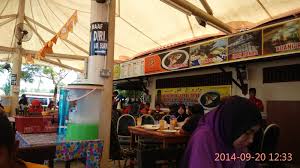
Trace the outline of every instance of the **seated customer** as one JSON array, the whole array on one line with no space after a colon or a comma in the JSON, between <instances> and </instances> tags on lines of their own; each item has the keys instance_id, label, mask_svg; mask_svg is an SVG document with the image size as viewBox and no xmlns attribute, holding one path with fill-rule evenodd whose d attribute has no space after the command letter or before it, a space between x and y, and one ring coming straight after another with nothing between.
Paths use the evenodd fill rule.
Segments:
<instances>
[{"instance_id":1,"label":"seated customer","mask_svg":"<svg viewBox=\"0 0 300 168\"><path fill-rule=\"evenodd\" d=\"M155 110L152 110L151 114L154 118L154 119L158 121L159 120L162 118L165 113L160 109L160 104L156 104L155 106Z\"/></svg>"},{"instance_id":2,"label":"seated customer","mask_svg":"<svg viewBox=\"0 0 300 168\"><path fill-rule=\"evenodd\" d=\"M178 109L179 108L177 104L173 104L169 106L169 115L172 115L170 116L175 117L177 113Z\"/></svg>"},{"instance_id":3,"label":"seated customer","mask_svg":"<svg viewBox=\"0 0 300 168\"><path fill-rule=\"evenodd\" d=\"M17 144L15 140L15 135L12 127L7 117L3 115L0 114L0 168L47 168L47 166L31 163L25 162L21 160L16 158Z\"/></svg>"},{"instance_id":4,"label":"seated customer","mask_svg":"<svg viewBox=\"0 0 300 168\"><path fill-rule=\"evenodd\" d=\"M143 109L141 109L140 113L143 114L149 114L150 108L150 103L146 103Z\"/></svg>"},{"instance_id":5,"label":"seated customer","mask_svg":"<svg viewBox=\"0 0 300 168\"><path fill-rule=\"evenodd\" d=\"M36 99L34 99L33 101L32 99L31 106L30 104L28 111L30 112L28 113L35 114L40 114L43 110L43 109L42 105L40 101Z\"/></svg>"},{"instance_id":6,"label":"seated customer","mask_svg":"<svg viewBox=\"0 0 300 168\"><path fill-rule=\"evenodd\" d=\"M56 108L53 100L51 100L47 108L50 110L55 109Z\"/></svg>"},{"instance_id":7,"label":"seated customer","mask_svg":"<svg viewBox=\"0 0 300 168\"><path fill-rule=\"evenodd\" d=\"M177 119L178 122L182 122L186 120L185 119L189 116L188 115L186 112L186 108L184 104L180 104L179 107L179 108L176 115L175 115Z\"/></svg>"},{"instance_id":8,"label":"seated customer","mask_svg":"<svg viewBox=\"0 0 300 168\"><path fill-rule=\"evenodd\" d=\"M218 156L222 153L226 155L229 154L229 159L233 156L239 156L243 153L247 153L248 151L247 147L253 142L253 138L256 132L259 130L262 119L259 109L247 99L237 96L231 96L223 102L215 109L204 116L204 119L200 121L197 128L191 137L188 144L183 158L181 167L184 168L255 168L259 167L253 160L245 161L238 159L221 160Z\"/></svg>"},{"instance_id":9,"label":"seated customer","mask_svg":"<svg viewBox=\"0 0 300 168\"><path fill-rule=\"evenodd\" d=\"M204 114L204 108L199 104L194 104L193 106L189 106L189 109L188 107L190 114L191 112L191 115L187 120L185 124L184 124L180 130L180 133L187 133L189 134L193 132L197 127L198 123L200 119Z\"/></svg>"}]
</instances>

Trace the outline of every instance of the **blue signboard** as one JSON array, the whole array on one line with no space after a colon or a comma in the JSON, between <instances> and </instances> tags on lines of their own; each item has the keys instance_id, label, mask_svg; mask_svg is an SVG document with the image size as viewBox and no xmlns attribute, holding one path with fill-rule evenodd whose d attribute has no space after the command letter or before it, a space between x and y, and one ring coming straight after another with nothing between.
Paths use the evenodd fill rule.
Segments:
<instances>
[{"instance_id":1,"label":"blue signboard","mask_svg":"<svg viewBox=\"0 0 300 168\"><path fill-rule=\"evenodd\" d=\"M97 56L97 55L101 56L105 56L107 55L108 39L108 22L95 22L91 24L91 33L90 50L90 56Z\"/></svg>"}]
</instances>

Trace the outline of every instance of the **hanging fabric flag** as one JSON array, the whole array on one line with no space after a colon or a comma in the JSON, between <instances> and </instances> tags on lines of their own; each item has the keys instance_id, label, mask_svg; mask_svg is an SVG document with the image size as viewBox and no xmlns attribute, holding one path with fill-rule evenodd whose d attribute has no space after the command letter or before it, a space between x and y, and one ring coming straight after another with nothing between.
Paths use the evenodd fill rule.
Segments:
<instances>
[{"instance_id":1,"label":"hanging fabric flag","mask_svg":"<svg viewBox=\"0 0 300 168\"><path fill-rule=\"evenodd\" d=\"M67 39L68 35L68 30L66 26L64 26L60 31L58 34L60 38L60 39L65 40Z\"/></svg>"},{"instance_id":2,"label":"hanging fabric flag","mask_svg":"<svg viewBox=\"0 0 300 168\"><path fill-rule=\"evenodd\" d=\"M73 32L73 21L71 21L67 23L67 28L69 32Z\"/></svg>"},{"instance_id":3,"label":"hanging fabric flag","mask_svg":"<svg viewBox=\"0 0 300 168\"><path fill-rule=\"evenodd\" d=\"M37 53L35 58L39 59L44 58L45 58L46 54L52 54L53 52L53 48L52 50L53 45L57 43L57 39L59 38L63 40L66 40L68 38L68 34L69 32L73 32L73 29L74 25L78 22L77 9L60 30L50 41L46 42L41 50Z\"/></svg>"}]
</instances>

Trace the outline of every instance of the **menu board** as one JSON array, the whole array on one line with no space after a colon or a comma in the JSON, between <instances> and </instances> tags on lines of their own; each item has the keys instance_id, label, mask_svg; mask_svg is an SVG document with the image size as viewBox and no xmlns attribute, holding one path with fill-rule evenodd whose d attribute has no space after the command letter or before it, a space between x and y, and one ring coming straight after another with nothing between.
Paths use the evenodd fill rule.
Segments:
<instances>
[{"instance_id":1,"label":"menu board","mask_svg":"<svg viewBox=\"0 0 300 168\"><path fill-rule=\"evenodd\" d=\"M260 30L258 31L256 31L238 35L234 36L228 38L228 54L229 60L233 60L245 58L249 57L258 56L262 54L262 31Z\"/></svg>"},{"instance_id":2,"label":"menu board","mask_svg":"<svg viewBox=\"0 0 300 168\"><path fill-rule=\"evenodd\" d=\"M198 104L200 103L204 108L209 109L207 108L212 108L218 105L222 97L231 95L231 85L223 85L219 86L207 86L191 87L179 88L175 88L157 89L156 92L156 103L160 103L163 107L167 107L174 104L182 104L189 105Z\"/></svg>"},{"instance_id":3,"label":"menu board","mask_svg":"<svg viewBox=\"0 0 300 168\"><path fill-rule=\"evenodd\" d=\"M277 53L286 52L292 51L300 49L300 20L296 20L296 21L289 22L284 24L282 24L264 29L263 30L263 38L264 43L263 54L265 55Z\"/></svg>"},{"instance_id":4,"label":"menu board","mask_svg":"<svg viewBox=\"0 0 300 168\"><path fill-rule=\"evenodd\" d=\"M189 49L187 46L187 48L172 50L172 51L160 54L161 62L161 66L166 70L170 71L178 69L185 68L189 66Z\"/></svg>"},{"instance_id":5,"label":"menu board","mask_svg":"<svg viewBox=\"0 0 300 168\"><path fill-rule=\"evenodd\" d=\"M143 76L144 74L144 58L140 58L142 59L137 59L132 61L133 67L133 76Z\"/></svg>"},{"instance_id":6,"label":"menu board","mask_svg":"<svg viewBox=\"0 0 300 168\"><path fill-rule=\"evenodd\" d=\"M120 78L120 64L114 64L113 75L113 79L116 80Z\"/></svg>"},{"instance_id":7,"label":"menu board","mask_svg":"<svg viewBox=\"0 0 300 168\"><path fill-rule=\"evenodd\" d=\"M120 77L121 79L126 78L128 78L128 63L127 62L125 63L121 63L120 66Z\"/></svg>"},{"instance_id":8,"label":"menu board","mask_svg":"<svg viewBox=\"0 0 300 168\"><path fill-rule=\"evenodd\" d=\"M128 73L128 77L134 77L133 66L133 61L128 61L130 62L127 62Z\"/></svg>"},{"instance_id":9,"label":"menu board","mask_svg":"<svg viewBox=\"0 0 300 168\"><path fill-rule=\"evenodd\" d=\"M190 66L198 66L210 64L219 63L225 61L227 61L227 46L228 44L227 39L219 39L206 43L200 44L193 46L190 47Z\"/></svg>"}]
</instances>

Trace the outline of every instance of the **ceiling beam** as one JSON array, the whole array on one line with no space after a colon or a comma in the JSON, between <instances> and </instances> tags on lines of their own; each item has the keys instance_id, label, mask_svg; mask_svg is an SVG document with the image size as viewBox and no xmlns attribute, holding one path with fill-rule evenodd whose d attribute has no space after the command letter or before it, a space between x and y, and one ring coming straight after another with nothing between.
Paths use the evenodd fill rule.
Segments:
<instances>
[{"instance_id":1,"label":"ceiling beam","mask_svg":"<svg viewBox=\"0 0 300 168\"><path fill-rule=\"evenodd\" d=\"M30 18L25 16L25 19L29 20L30 22L34 23L38 26L42 28L50 33L54 35L56 35L56 32L53 31L48 28L40 23ZM82 51L88 55L89 55L89 52L85 49L70 41L66 39L67 40L63 40L65 41L71 45Z\"/></svg>"},{"instance_id":2,"label":"ceiling beam","mask_svg":"<svg viewBox=\"0 0 300 168\"><path fill-rule=\"evenodd\" d=\"M195 34L190 20L188 15L186 15L187 20L191 31L192 33L193 39L195 36Z\"/></svg>"},{"instance_id":3,"label":"ceiling beam","mask_svg":"<svg viewBox=\"0 0 300 168\"><path fill-rule=\"evenodd\" d=\"M15 20L15 18L11 18L9 19L4 21L0 23L0 27L14 20Z\"/></svg>"},{"instance_id":4,"label":"ceiling beam","mask_svg":"<svg viewBox=\"0 0 300 168\"><path fill-rule=\"evenodd\" d=\"M75 55L64 54L54 53L52 54L46 54L47 57L52 58L63 59L76 60L83 61L89 57L85 56ZM14 53L16 52L16 48L0 46L0 52L10 53ZM29 50L25 50L25 48L22 52L25 54L30 54L34 55L38 52L37 51Z\"/></svg>"},{"instance_id":5,"label":"ceiling beam","mask_svg":"<svg viewBox=\"0 0 300 168\"><path fill-rule=\"evenodd\" d=\"M199 8L191 3L185 0L168 0L170 1L185 9L189 10L194 16L197 16L203 19L203 20L208 22L208 24L217 29L227 34L233 33L233 28L232 28L220 20L208 14L204 11Z\"/></svg>"},{"instance_id":6,"label":"ceiling beam","mask_svg":"<svg viewBox=\"0 0 300 168\"><path fill-rule=\"evenodd\" d=\"M0 46L0 52L12 53L16 52L16 48L8 47Z\"/></svg>"},{"instance_id":7,"label":"ceiling beam","mask_svg":"<svg viewBox=\"0 0 300 168\"><path fill-rule=\"evenodd\" d=\"M78 69L64 64L45 58L43 58L39 60L45 62L55 65L56 65L60 67L61 67L72 70L83 73L83 70Z\"/></svg>"},{"instance_id":8,"label":"ceiling beam","mask_svg":"<svg viewBox=\"0 0 300 168\"><path fill-rule=\"evenodd\" d=\"M83 70L78 69L64 64L57 62L46 58L42 58L38 60L44 62L51 64L64 68L72 70L79 72L81 72L82 74ZM25 55L22 56L25 57Z\"/></svg>"},{"instance_id":9,"label":"ceiling beam","mask_svg":"<svg viewBox=\"0 0 300 168\"><path fill-rule=\"evenodd\" d=\"M39 33L38 33L36 29L34 29L34 28L29 21L25 18L24 21L25 19L25 21L31 29L38 37L43 44L44 46L45 42L44 39L43 39Z\"/></svg>"},{"instance_id":10,"label":"ceiling beam","mask_svg":"<svg viewBox=\"0 0 300 168\"><path fill-rule=\"evenodd\" d=\"M10 15L6 15L0 16L0 19L12 18L16 18L18 16L16 14L12 14Z\"/></svg>"},{"instance_id":11,"label":"ceiling beam","mask_svg":"<svg viewBox=\"0 0 300 168\"><path fill-rule=\"evenodd\" d=\"M211 8L206 0L200 0L201 3L205 9L208 14L213 15L213 12Z\"/></svg>"},{"instance_id":12,"label":"ceiling beam","mask_svg":"<svg viewBox=\"0 0 300 168\"><path fill-rule=\"evenodd\" d=\"M73 55L65 54L54 53L52 54L46 54L46 57L52 58L63 59L78 60L83 61L87 58L89 57L85 56ZM37 51L29 50L25 50L24 53L26 54L30 54L34 55L38 52Z\"/></svg>"},{"instance_id":13,"label":"ceiling beam","mask_svg":"<svg viewBox=\"0 0 300 168\"><path fill-rule=\"evenodd\" d=\"M265 7L260 1L261 0L256 0L258 3L267 14L272 20L273 18L269 12Z\"/></svg>"}]
</instances>

